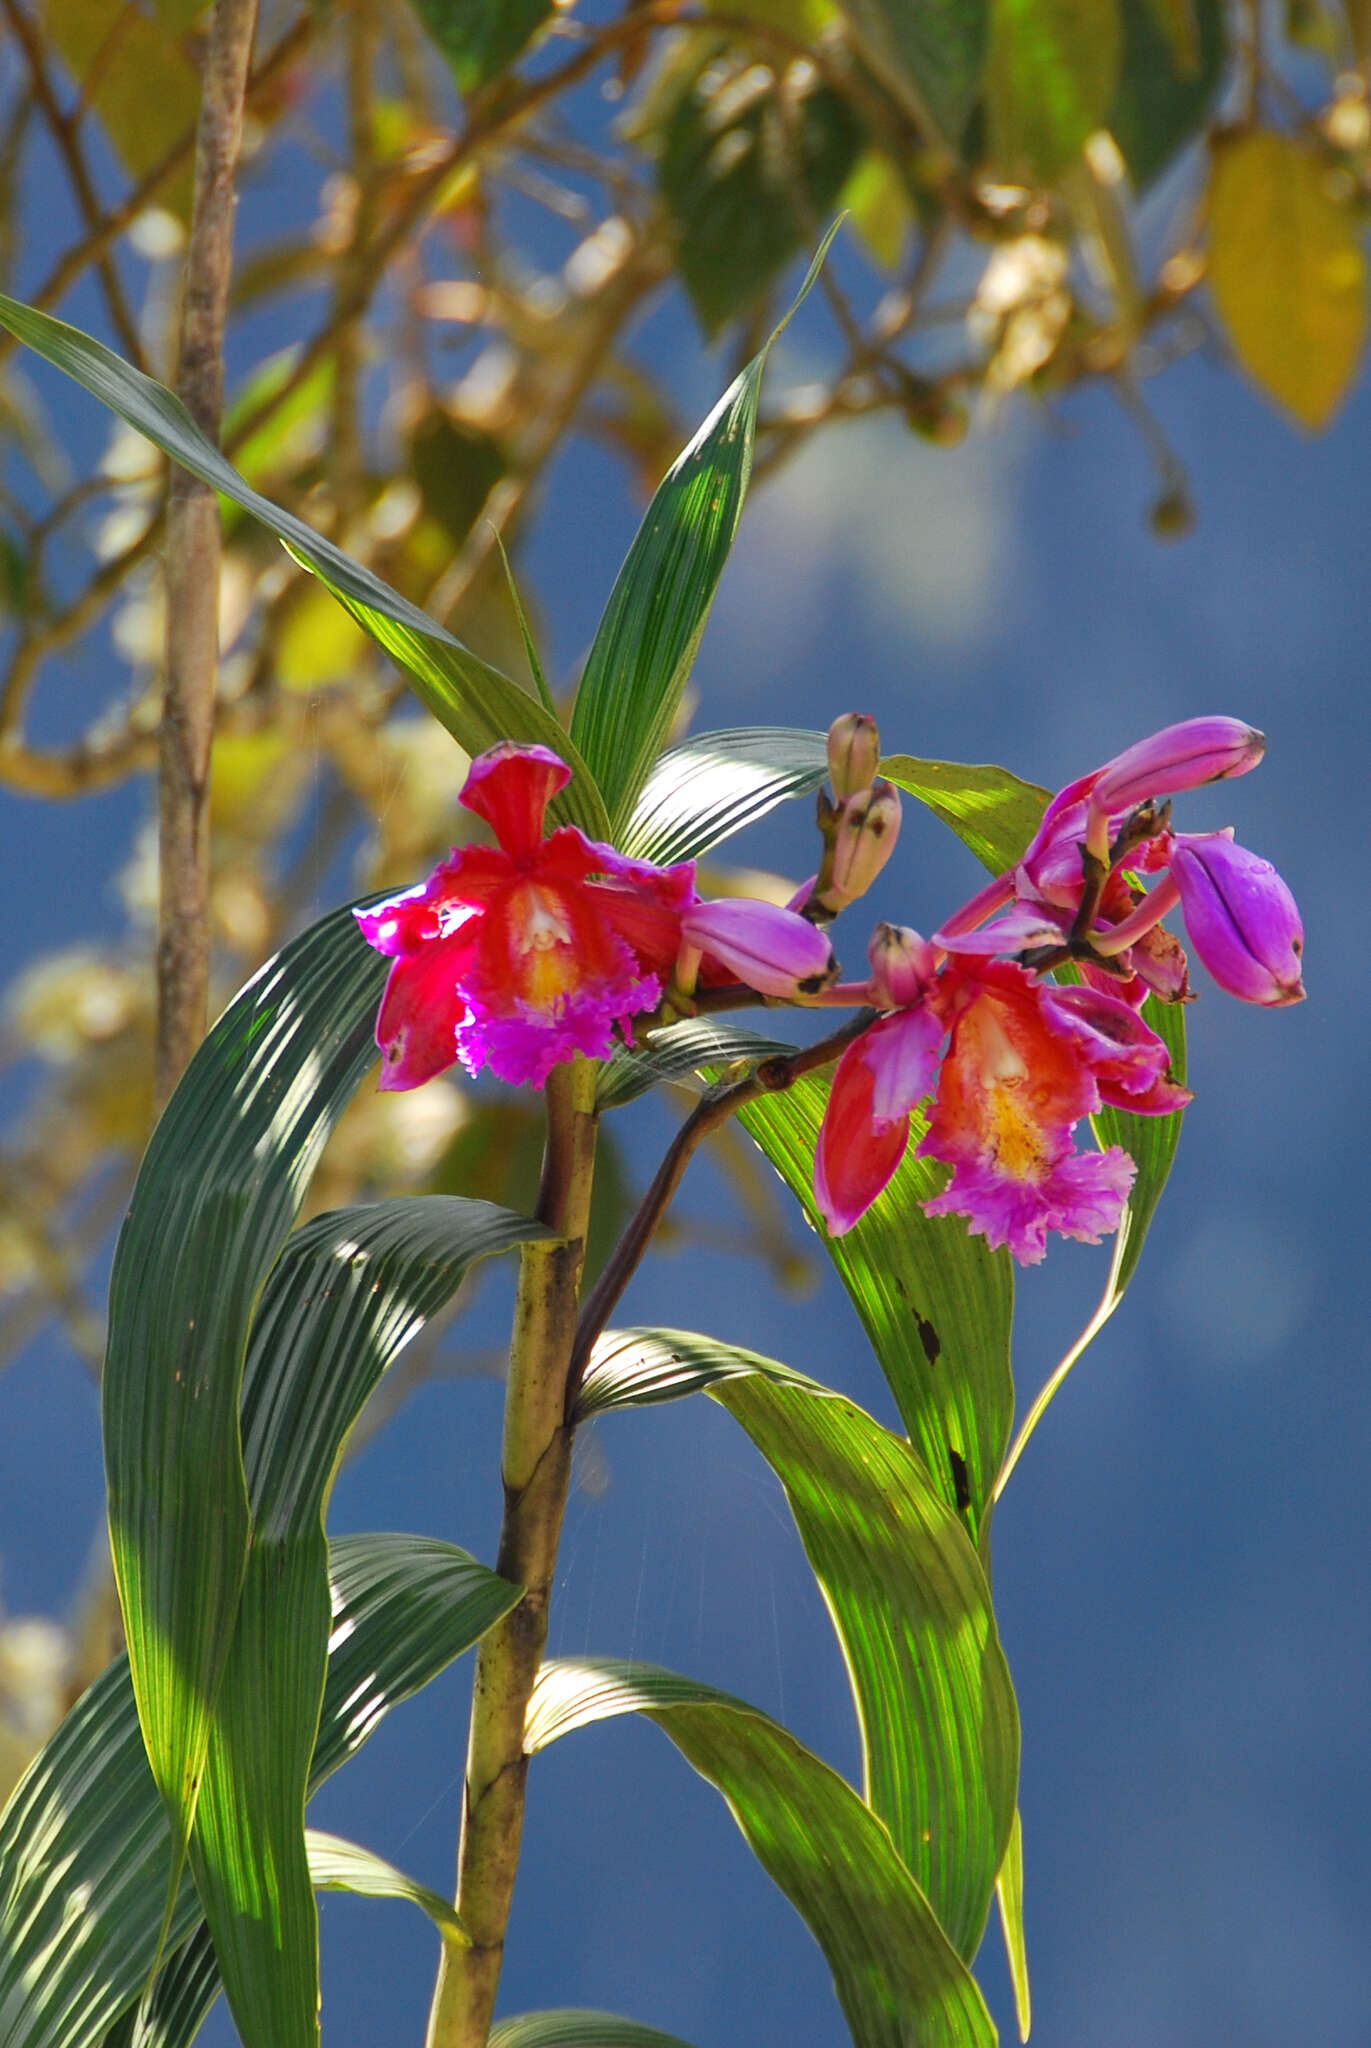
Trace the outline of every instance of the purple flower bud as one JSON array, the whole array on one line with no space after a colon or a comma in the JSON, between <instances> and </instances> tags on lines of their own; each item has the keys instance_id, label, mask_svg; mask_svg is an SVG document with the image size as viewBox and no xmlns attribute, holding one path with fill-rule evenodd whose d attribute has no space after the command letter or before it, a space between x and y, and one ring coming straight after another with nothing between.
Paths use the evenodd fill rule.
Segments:
<instances>
[{"instance_id":1,"label":"purple flower bud","mask_svg":"<svg viewBox=\"0 0 1371 2048\"><path fill-rule=\"evenodd\" d=\"M918 1001L932 986L936 978L939 960L938 950L911 928L882 923L877 925L868 947L868 957L872 969L871 1000L885 1009L902 1009Z\"/></svg>"},{"instance_id":2,"label":"purple flower bud","mask_svg":"<svg viewBox=\"0 0 1371 2048\"><path fill-rule=\"evenodd\" d=\"M1153 796L1193 788L1209 782L1245 773L1259 763L1265 750L1265 736L1242 722L1219 715L1188 720L1164 729L1130 747L1109 762L1099 772L1091 794L1091 807L1112 813L1127 810Z\"/></svg>"},{"instance_id":3,"label":"purple flower bud","mask_svg":"<svg viewBox=\"0 0 1371 2048\"><path fill-rule=\"evenodd\" d=\"M686 910L682 922L682 939L725 967L746 985L766 995L785 999L816 991L835 976L836 966L828 940L813 924L791 911L760 900L737 898L698 903Z\"/></svg>"},{"instance_id":4,"label":"purple flower bud","mask_svg":"<svg viewBox=\"0 0 1371 2048\"><path fill-rule=\"evenodd\" d=\"M831 848L826 854L816 893L818 902L834 915L862 896L884 868L894 849L900 830L902 811L899 791L889 782L879 778L871 787L843 802Z\"/></svg>"},{"instance_id":5,"label":"purple flower bud","mask_svg":"<svg viewBox=\"0 0 1371 2048\"><path fill-rule=\"evenodd\" d=\"M848 713L835 720L828 733L827 744L829 772L834 794L840 801L868 790L876 780L880 759L880 746L878 730L874 719L865 714Z\"/></svg>"},{"instance_id":6,"label":"purple flower bud","mask_svg":"<svg viewBox=\"0 0 1371 2048\"><path fill-rule=\"evenodd\" d=\"M1219 986L1242 1000L1278 1007L1301 1000L1305 993L1301 977L1303 929L1298 908L1288 887L1270 863L1233 842L1230 831L1206 835L1177 835L1170 869L1179 888L1190 937L1203 962Z\"/></svg>"}]
</instances>

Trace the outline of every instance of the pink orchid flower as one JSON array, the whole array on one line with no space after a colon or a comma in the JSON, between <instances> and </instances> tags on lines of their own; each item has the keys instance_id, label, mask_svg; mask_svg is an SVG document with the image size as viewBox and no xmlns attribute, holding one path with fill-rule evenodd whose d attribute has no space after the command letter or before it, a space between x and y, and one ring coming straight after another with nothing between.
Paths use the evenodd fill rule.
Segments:
<instances>
[{"instance_id":1,"label":"pink orchid flower","mask_svg":"<svg viewBox=\"0 0 1371 2048\"><path fill-rule=\"evenodd\" d=\"M394 959L377 1022L384 1090L416 1088L458 1060L473 1074L486 1067L501 1080L541 1087L552 1067L575 1056L606 1057L633 1016L657 1008L687 938L682 927L697 904L692 861L665 869L630 859L568 825L544 837L546 806L571 777L569 767L548 748L505 743L474 760L460 800L491 826L497 845L458 848L424 882L356 915L366 941ZM696 918L691 930L705 981L741 980L734 963L755 964L768 992L794 994L805 979L828 971L829 943L804 920L766 904L733 903L712 957L710 920Z\"/></svg>"},{"instance_id":2,"label":"pink orchid flower","mask_svg":"<svg viewBox=\"0 0 1371 2048\"><path fill-rule=\"evenodd\" d=\"M1088 988L1058 989L1012 963L944 955L915 935L884 928L873 943L871 997L878 1003L901 1002L847 1049L835 1074L816 1153L816 1200L832 1234L839 1236L855 1224L890 1182L907 1148L911 1111L936 1090L935 1106L918 1154L952 1165L952 1179L944 1192L923 1204L929 1216L959 1214L993 1247L1006 1245L1022 1264L1041 1261L1050 1229L1092 1242L1117 1228L1136 1168L1121 1147L1085 1154L1074 1151L1075 1125L1107 1102L1151 1115L1166 1113L1189 1102L1189 1094L1167 1078L1167 1048L1128 1003ZM940 1072L937 1051L951 1034Z\"/></svg>"},{"instance_id":3,"label":"pink orchid flower","mask_svg":"<svg viewBox=\"0 0 1371 2048\"><path fill-rule=\"evenodd\" d=\"M986 886L935 935L936 944L961 953L1015 956L1040 969L1074 957L1090 985L1140 1006L1149 990L1171 1002L1189 995L1187 962L1179 941L1160 922L1179 902L1195 949L1220 986L1243 999L1271 1006L1298 1001L1304 993L1298 966L1303 937L1293 896L1271 865L1229 844L1231 833L1180 836L1172 832L1159 796L1246 772L1262 759L1264 736L1236 720L1212 715L1165 728L1059 792L1047 806L1039 829L1019 864ZM1131 877L1140 872L1161 878L1146 892Z\"/></svg>"}]
</instances>

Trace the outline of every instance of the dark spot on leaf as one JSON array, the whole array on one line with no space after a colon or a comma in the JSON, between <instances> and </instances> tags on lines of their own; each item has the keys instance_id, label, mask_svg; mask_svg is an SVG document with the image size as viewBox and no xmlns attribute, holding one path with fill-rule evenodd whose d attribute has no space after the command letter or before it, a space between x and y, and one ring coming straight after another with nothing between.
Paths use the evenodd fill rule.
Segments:
<instances>
[{"instance_id":1,"label":"dark spot on leaf","mask_svg":"<svg viewBox=\"0 0 1371 2048\"><path fill-rule=\"evenodd\" d=\"M954 1486L955 1504L958 1512L965 1512L971 1507L971 1494L968 1468L961 1454L950 1446L948 1452Z\"/></svg>"},{"instance_id":2,"label":"dark spot on leaf","mask_svg":"<svg viewBox=\"0 0 1371 2048\"><path fill-rule=\"evenodd\" d=\"M941 1343L934 1325L931 1321L915 1311L915 1319L921 1344L930 1365L937 1364L941 1351Z\"/></svg>"}]
</instances>

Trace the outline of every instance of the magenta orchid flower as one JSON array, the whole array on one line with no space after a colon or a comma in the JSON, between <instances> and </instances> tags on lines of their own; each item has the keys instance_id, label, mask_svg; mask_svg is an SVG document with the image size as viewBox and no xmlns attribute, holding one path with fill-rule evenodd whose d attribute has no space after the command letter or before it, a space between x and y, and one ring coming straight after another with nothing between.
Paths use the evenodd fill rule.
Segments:
<instances>
[{"instance_id":1,"label":"magenta orchid flower","mask_svg":"<svg viewBox=\"0 0 1371 2048\"><path fill-rule=\"evenodd\" d=\"M1058 793L1047 806L1039 829L1019 865L988 885L935 935L935 944L963 954L1012 956L1042 970L1074 957L1090 985L1140 1006L1149 990L1168 1002L1189 996L1187 960L1178 940L1160 921L1180 903L1195 950L1221 987L1245 1000L1274 1006L1299 1000L1302 933L1293 897L1270 864L1231 845L1231 832L1193 836L1173 834L1162 795L1246 772L1262 759L1264 736L1237 720L1214 716L1183 722L1151 736ZM1139 888L1135 874L1160 875L1150 890Z\"/></svg>"},{"instance_id":2,"label":"magenta orchid flower","mask_svg":"<svg viewBox=\"0 0 1371 2048\"><path fill-rule=\"evenodd\" d=\"M1022 1264L1042 1260L1049 1230L1094 1242L1117 1228L1136 1168L1121 1147L1085 1154L1074 1151L1074 1127L1106 1103L1156 1115L1182 1107L1191 1097L1167 1077L1167 1048L1127 1002L1088 988L1058 989L1013 963L945 956L912 933L902 935L902 989L877 957L892 950L889 927L873 943L872 1000L901 996L904 1006L882 1017L843 1054L834 1079L816 1153L816 1200L832 1234L840 1235L858 1221L893 1177L907 1148L910 1114L922 1099L937 1094L919 1154L953 1166L949 1187L923 1205L929 1216L959 1214L994 1248L1005 1244ZM950 1033L948 1049L938 1070L937 1051Z\"/></svg>"},{"instance_id":3,"label":"magenta orchid flower","mask_svg":"<svg viewBox=\"0 0 1371 2048\"><path fill-rule=\"evenodd\" d=\"M548 748L505 743L474 760L460 800L491 826L497 845L458 848L426 881L356 915L366 941L394 959L376 1026L383 1059L382 1090L416 1088L458 1060L473 1074L485 1067L503 1081L541 1087L554 1066L575 1056L606 1057L633 1016L656 1009L683 948L692 948L706 982L744 979L765 992L795 996L810 977L824 978L832 964L828 942L804 919L764 903L697 906L693 862L663 868L627 858L569 825L544 838L546 806L570 779L571 769ZM716 932L706 913L726 913Z\"/></svg>"}]
</instances>

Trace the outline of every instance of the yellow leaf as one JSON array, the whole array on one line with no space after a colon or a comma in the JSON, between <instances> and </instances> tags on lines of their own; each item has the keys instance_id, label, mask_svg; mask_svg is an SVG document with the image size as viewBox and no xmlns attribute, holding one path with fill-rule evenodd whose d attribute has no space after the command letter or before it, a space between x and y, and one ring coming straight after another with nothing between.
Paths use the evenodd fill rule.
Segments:
<instances>
[{"instance_id":1,"label":"yellow leaf","mask_svg":"<svg viewBox=\"0 0 1371 2048\"><path fill-rule=\"evenodd\" d=\"M907 189L891 159L877 149L868 149L859 157L838 200L838 210L850 213L855 229L875 262L888 273L898 269L915 214Z\"/></svg>"},{"instance_id":2,"label":"yellow leaf","mask_svg":"<svg viewBox=\"0 0 1371 2048\"><path fill-rule=\"evenodd\" d=\"M194 130L200 99L200 78L183 45L182 36L200 9L188 0L164 0L153 19L126 0L44 0L43 12L48 38L78 83L95 78L87 100L128 173L137 179L153 168L174 145ZM191 160L159 193L159 204L183 216L188 215L193 169Z\"/></svg>"},{"instance_id":3,"label":"yellow leaf","mask_svg":"<svg viewBox=\"0 0 1371 2048\"><path fill-rule=\"evenodd\" d=\"M1348 393L1357 372L1366 334L1367 290L1365 258L1352 208L1339 190L1337 171L1292 136L1254 131L1214 144L1209 197L1209 277L1214 300L1240 362L1259 387L1313 431L1324 428Z\"/></svg>"}]
</instances>

